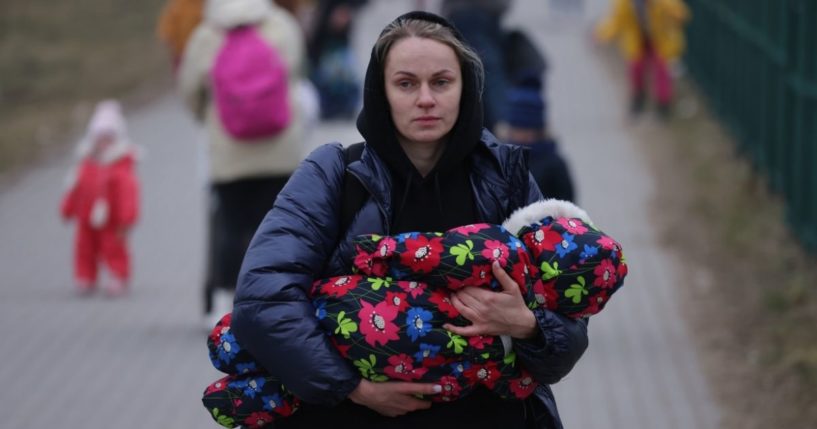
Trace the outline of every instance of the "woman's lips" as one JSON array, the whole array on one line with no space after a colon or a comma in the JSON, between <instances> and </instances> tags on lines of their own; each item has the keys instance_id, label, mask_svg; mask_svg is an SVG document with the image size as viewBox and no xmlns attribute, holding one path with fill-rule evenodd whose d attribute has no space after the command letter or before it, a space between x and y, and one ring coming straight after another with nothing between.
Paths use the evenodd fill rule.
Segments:
<instances>
[{"instance_id":1,"label":"woman's lips","mask_svg":"<svg viewBox=\"0 0 817 429\"><path fill-rule=\"evenodd\" d=\"M415 122L418 122L424 124L429 124L437 121L441 118L437 117L431 116L423 116L415 119Z\"/></svg>"}]
</instances>

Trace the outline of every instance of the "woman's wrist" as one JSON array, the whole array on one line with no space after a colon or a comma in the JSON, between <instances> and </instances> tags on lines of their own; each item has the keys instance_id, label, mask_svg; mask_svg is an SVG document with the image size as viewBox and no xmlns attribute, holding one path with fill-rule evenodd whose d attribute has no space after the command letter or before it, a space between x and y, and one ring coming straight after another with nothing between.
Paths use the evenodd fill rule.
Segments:
<instances>
[{"instance_id":1,"label":"woman's wrist","mask_svg":"<svg viewBox=\"0 0 817 429\"><path fill-rule=\"evenodd\" d=\"M526 311L520 312L520 320L518 324L518 329L511 336L514 338L526 340L532 339L537 336L539 329L537 321L534 313L526 308Z\"/></svg>"}]
</instances>

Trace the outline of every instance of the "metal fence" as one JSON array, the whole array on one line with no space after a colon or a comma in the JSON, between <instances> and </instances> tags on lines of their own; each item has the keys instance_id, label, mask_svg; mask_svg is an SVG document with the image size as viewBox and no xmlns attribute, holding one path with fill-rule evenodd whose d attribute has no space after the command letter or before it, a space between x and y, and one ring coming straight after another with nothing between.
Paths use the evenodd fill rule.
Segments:
<instances>
[{"instance_id":1,"label":"metal fence","mask_svg":"<svg viewBox=\"0 0 817 429\"><path fill-rule=\"evenodd\" d=\"M688 48L686 61L693 76L710 99L716 110L738 137L740 148L752 161L759 173L767 176L772 189L784 196L787 208L787 219L794 231L808 249L817 252L817 0L687 0L694 17L687 28Z\"/></svg>"}]
</instances>

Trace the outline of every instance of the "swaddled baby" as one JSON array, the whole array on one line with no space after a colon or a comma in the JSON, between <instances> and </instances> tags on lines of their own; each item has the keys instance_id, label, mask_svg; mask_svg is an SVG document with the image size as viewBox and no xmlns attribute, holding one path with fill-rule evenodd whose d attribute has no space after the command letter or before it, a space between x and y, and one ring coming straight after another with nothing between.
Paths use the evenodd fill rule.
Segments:
<instances>
[{"instance_id":1,"label":"swaddled baby","mask_svg":"<svg viewBox=\"0 0 817 429\"><path fill-rule=\"evenodd\" d=\"M352 362L364 378L377 382L393 380L437 383L443 392L428 399L435 401L450 401L467 394L478 386L484 386L504 398L524 399L532 393L537 384L516 362L509 338L490 336L461 337L442 328L445 322L460 326L469 324L449 301L450 293L464 287L479 287L502 290L490 269L495 260L518 285L530 309L545 308L574 318L587 317L600 311L615 291L622 286L628 269L618 243L593 226L586 212L571 203L546 199L517 211L501 225L483 223L463 226L443 232L405 233L393 236L363 235L355 239L354 274L319 280L313 284L312 299L316 316L341 354ZM224 425L256 427L275 418L289 415L297 409L298 401L275 377L263 370L235 340L229 329L228 314L214 329L208 340L211 360L216 367L229 375L209 385L202 400L215 419Z\"/></svg>"}]
</instances>

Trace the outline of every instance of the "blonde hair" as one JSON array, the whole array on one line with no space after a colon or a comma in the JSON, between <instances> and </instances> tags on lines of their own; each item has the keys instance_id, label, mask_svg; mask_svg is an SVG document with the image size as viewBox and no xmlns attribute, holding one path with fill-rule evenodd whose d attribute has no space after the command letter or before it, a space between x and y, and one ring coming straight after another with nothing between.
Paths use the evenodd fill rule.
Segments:
<instances>
[{"instance_id":1,"label":"blonde hair","mask_svg":"<svg viewBox=\"0 0 817 429\"><path fill-rule=\"evenodd\" d=\"M466 68L474 70L475 83L479 94L481 94L484 81L484 66L478 54L461 40L457 38L451 29L439 23L417 19L399 19L389 24L383 31L374 46L376 57L382 67L385 67L385 59L392 46L398 41L405 38L414 37L429 39L445 44L453 49L464 72Z\"/></svg>"}]
</instances>

